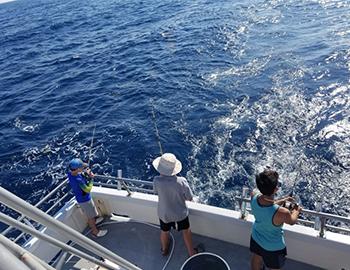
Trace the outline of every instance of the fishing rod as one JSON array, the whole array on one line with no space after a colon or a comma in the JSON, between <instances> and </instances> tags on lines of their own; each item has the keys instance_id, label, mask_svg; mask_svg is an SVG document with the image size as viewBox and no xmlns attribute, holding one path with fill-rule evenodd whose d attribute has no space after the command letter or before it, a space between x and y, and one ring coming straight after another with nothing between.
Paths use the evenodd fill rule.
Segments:
<instances>
[{"instance_id":1,"label":"fishing rod","mask_svg":"<svg viewBox=\"0 0 350 270\"><path fill-rule=\"evenodd\" d=\"M163 154L163 149L161 144L161 140L159 132L157 125L157 121L155 112L155 108L154 104L153 99L150 99L150 104L152 116L152 120L154 125L155 133L157 139L158 147L159 145L159 150L161 157ZM196 202L199 202L199 197L197 196L193 196L193 200Z\"/></svg>"},{"instance_id":2,"label":"fishing rod","mask_svg":"<svg viewBox=\"0 0 350 270\"><path fill-rule=\"evenodd\" d=\"M282 197L292 197L295 196L295 189L297 182L294 178L293 183L293 184L290 189L289 192L284 192L282 193ZM265 170L272 170L272 166L268 165L266 165L264 169ZM251 187L251 181L248 180L247 183L248 181L248 186ZM281 187L283 185L281 181L279 180L278 181L280 184ZM295 198L294 198L295 200L297 199ZM283 195L284 193L284 196ZM287 194L289 195L286 195Z\"/></svg>"},{"instance_id":3,"label":"fishing rod","mask_svg":"<svg viewBox=\"0 0 350 270\"><path fill-rule=\"evenodd\" d=\"M157 121L155 113L153 99L150 99L150 103L151 107L152 118L155 130L157 140L160 152L160 155L163 155L163 151L160 138L159 131L157 125Z\"/></svg>"},{"instance_id":4,"label":"fishing rod","mask_svg":"<svg viewBox=\"0 0 350 270\"><path fill-rule=\"evenodd\" d=\"M89 149L88 159L88 163L83 163L83 167L84 169L82 173L82 174L88 182L90 182L92 181L92 177L91 176L88 172L87 169L89 169L91 173L90 164L92 154L92 150L93 144L95 134L96 126L96 122L94 126L94 127L91 141Z\"/></svg>"},{"instance_id":5,"label":"fishing rod","mask_svg":"<svg viewBox=\"0 0 350 270\"><path fill-rule=\"evenodd\" d=\"M92 152L93 143L95 134L96 126L96 122L94 126L94 127L91 141L89 150L88 163L88 167L90 167L90 164Z\"/></svg>"},{"instance_id":6,"label":"fishing rod","mask_svg":"<svg viewBox=\"0 0 350 270\"><path fill-rule=\"evenodd\" d=\"M90 146L89 150L88 165L88 169L90 166L91 156L93 145L94 138L95 134L96 127L96 123L95 123L93 131L93 133ZM118 178L118 179L121 183L123 187L124 187L128 194L129 197L130 195L131 197L132 193L129 188L124 181Z\"/></svg>"},{"instance_id":7,"label":"fishing rod","mask_svg":"<svg viewBox=\"0 0 350 270\"><path fill-rule=\"evenodd\" d=\"M293 185L289 194L290 197L293 197L295 191L296 183L298 181L294 180Z\"/></svg>"}]
</instances>

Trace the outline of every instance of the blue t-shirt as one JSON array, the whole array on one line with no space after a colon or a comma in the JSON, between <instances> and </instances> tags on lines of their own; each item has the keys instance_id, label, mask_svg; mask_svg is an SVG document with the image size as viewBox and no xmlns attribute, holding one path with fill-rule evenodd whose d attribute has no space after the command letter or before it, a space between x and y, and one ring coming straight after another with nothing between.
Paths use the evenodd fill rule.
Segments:
<instances>
[{"instance_id":1,"label":"blue t-shirt","mask_svg":"<svg viewBox=\"0 0 350 270\"><path fill-rule=\"evenodd\" d=\"M268 206L260 205L258 201L259 193L252 198L251 203L252 212L255 218L252 230L252 237L260 246L266 250L271 251L275 251L284 249L286 245L284 239L282 225L278 226L273 224L273 218L279 207L279 206L275 204Z\"/></svg>"},{"instance_id":2,"label":"blue t-shirt","mask_svg":"<svg viewBox=\"0 0 350 270\"><path fill-rule=\"evenodd\" d=\"M74 194L78 203L82 203L91 200L91 196L90 193L87 193L83 191L80 187L80 185L86 185L88 184L86 179L80 174L79 174L76 176L71 175L71 172L68 172L68 179Z\"/></svg>"}]
</instances>

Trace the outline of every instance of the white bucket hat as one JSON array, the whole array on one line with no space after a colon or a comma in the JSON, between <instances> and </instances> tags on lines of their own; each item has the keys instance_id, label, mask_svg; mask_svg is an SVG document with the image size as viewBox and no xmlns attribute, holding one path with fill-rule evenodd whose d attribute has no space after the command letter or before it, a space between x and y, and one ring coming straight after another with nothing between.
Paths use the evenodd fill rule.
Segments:
<instances>
[{"instance_id":1,"label":"white bucket hat","mask_svg":"<svg viewBox=\"0 0 350 270\"><path fill-rule=\"evenodd\" d=\"M169 153L165 153L160 157L156 158L152 163L154 167L160 174L168 176L172 176L178 174L182 169L182 165L180 161L176 159L176 155Z\"/></svg>"}]
</instances>

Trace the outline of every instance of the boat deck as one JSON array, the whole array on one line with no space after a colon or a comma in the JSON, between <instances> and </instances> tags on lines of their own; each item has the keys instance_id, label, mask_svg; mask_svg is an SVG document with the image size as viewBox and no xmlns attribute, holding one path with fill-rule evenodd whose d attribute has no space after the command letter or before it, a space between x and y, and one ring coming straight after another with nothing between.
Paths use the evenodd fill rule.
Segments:
<instances>
[{"instance_id":1,"label":"boat deck","mask_svg":"<svg viewBox=\"0 0 350 270\"><path fill-rule=\"evenodd\" d=\"M188 257L184 242L182 238L182 234L174 230L171 233L174 239L171 244L172 250L167 257L161 255L160 249L159 230L158 226L153 225L117 217L114 217L101 223L99 227L103 229L108 229L108 234L100 238L92 238L97 242L115 253L145 270L160 270L164 269L171 270L179 270ZM194 234L193 237L194 245L203 244L206 252L210 252L219 255L227 262L231 269L250 269L250 254L249 249L245 247L214 239ZM63 269L103 269L88 264L89 263L72 255ZM321 269L310 265L287 259L284 269L312 270Z\"/></svg>"}]
</instances>

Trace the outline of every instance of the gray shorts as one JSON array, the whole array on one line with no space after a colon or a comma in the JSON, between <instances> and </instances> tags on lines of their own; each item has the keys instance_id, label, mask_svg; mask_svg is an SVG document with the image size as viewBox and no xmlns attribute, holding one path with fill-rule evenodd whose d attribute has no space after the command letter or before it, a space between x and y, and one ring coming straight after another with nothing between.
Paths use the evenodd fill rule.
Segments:
<instances>
[{"instance_id":1,"label":"gray shorts","mask_svg":"<svg viewBox=\"0 0 350 270\"><path fill-rule=\"evenodd\" d=\"M94 218L98 216L98 213L94 203L92 199L88 201L83 203L79 203L80 206L83 211L88 218Z\"/></svg>"}]
</instances>

